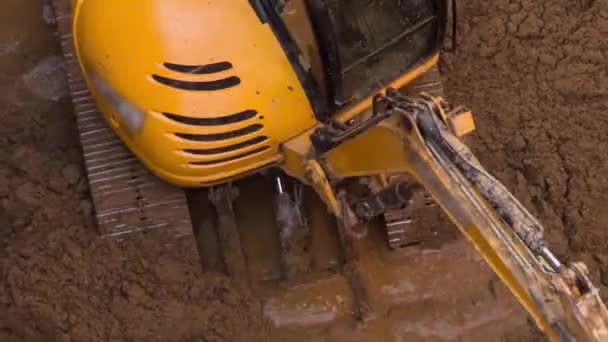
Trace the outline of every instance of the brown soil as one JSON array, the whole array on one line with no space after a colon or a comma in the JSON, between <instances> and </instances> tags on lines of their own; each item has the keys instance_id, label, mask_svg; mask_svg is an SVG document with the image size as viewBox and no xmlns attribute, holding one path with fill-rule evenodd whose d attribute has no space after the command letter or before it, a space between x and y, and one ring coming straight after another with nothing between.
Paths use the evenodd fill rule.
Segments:
<instances>
[{"instance_id":1,"label":"brown soil","mask_svg":"<svg viewBox=\"0 0 608 342\"><path fill-rule=\"evenodd\" d=\"M291 320L274 307L270 299L263 308L248 291L224 276L200 273L198 261L166 246L163 238L153 234L128 237L122 241L98 239L94 229L73 118L60 88L51 81L62 82L55 72L61 69L51 57L59 54L56 42L41 18L42 1L4 0L0 27L0 145L0 228L0 341L237 341L268 340L271 325L261 319L263 310L273 323ZM552 248L564 259L584 259L598 281L603 266L608 279L607 215L601 207L608 199L608 163L602 154L608 145L607 127L608 85L605 64L608 52L608 3L601 1L461 0L462 14L460 51L443 57L450 100L469 105L477 114L478 129L473 146L480 159L545 223ZM401 319L399 335L413 339L481 341L495 335L510 341L539 340L538 334L525 323L525 316L491 274L459 239L437 252L420 256L402 265L412 285L384 289L390 298L395 293L407 293L408 312L395 312L392 319ZM352 331L327 331L329 340L353 340ZM328 293L338 288L328 280ZM365 330L384 329L370 325Z\"/></svg>"},{"instance_id":2,"label":"brown soil","mask_svg":"<svg viewBox=\"0 0 608 342\"><path fill-rule=\"evenodd\" d=\"M3 14L0 29L0 140L0 237L0 341L38 340L43 341L98 341L117 340L140 341L213 341L252 340L250 332L255 332L256 339L263 340L265 328L259 314L261 309L258 303L229 279L202 273L197 259L166 247L161 236L133 236L121 241L99 239L92 224L91 209L70 103L64 102L55 84L63 81L61 67L55 62L60 53L56 40L42 18L42 1L7 0L3 2Z\"/></svg>"},{"instance_id":3,"label":"brown soil","mask_svg":"<svg viewBox=\"0 0 608 342\"><path fill-rule=\"evenodd\" d=\"M539 217L546 227L546 234L553 250L565 260L584 260L591 269L595 279L599 280L601 265L608 271L608 212L604 208L608 195L608 160L605 153L608 142L608 72L605 65L608 54L608 2L592 0L568 1L499 0L490 2L468 0L460 3L464 14L459 53L445 55L448 94L452 101L466 104L475 111L478 127L472 146L475 152L486 166L501 179L528 208ZM608 286L608 272L604 283Z\"/></svg>"}]
</instances>

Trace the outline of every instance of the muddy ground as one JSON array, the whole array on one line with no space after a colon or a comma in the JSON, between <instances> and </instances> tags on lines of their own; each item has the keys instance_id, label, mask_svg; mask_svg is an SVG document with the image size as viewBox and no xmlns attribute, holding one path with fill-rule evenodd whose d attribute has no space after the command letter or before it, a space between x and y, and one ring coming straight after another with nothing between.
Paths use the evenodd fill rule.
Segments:
<instances>
[{"instance_id":1,"label":"muddy ground","mask_svg":"<svg viewBox=\"0 0 608 342\"><path fill-rule=\"evenodd\" d=\"M98 239L91 221L91 208L83 173L74 120L62 86L53 72L59 52L55 39L42 19L42 0L5 0L0 15L0 256L0 341L151 341L214 341L267 340L272 326L260 318L260 304L230 279L210 274L200 274L198 264L165 252L162 240L136 237L119 243ZM608 198L608 115L608 82L606 63L608 56L608 6L605 1L579 0L534 1L530 0L459 1L462 12L459 51L445 55L441 68L447 76L447 92L453 102L465 103L477 113L478 130L471 144L480 158L546 225L548 238L554 250L565 260L583 259L590 267L595 279L608 283L608 211L602 209ZM520 332L500 337L515 340L540 340L537 333L523 324ZM477 340L467 333L442 339ZM411 309L424 311L423 302ZM513 313L525 321L522 310ZM487 291L486 284L480 284L480 292Z\"/></svg>"},{"instance_id":2,"label":"muddy ground","mask_svg":"<svg viewBox=\"0 0 608 342\"><path fill-rule=\"evenodd\" d=\"M478 129L472 145L483 163L503 181L545 224L549 241L558 255L566 259L581 259L588 263L599 280L601 266L608 267L608 213L604 208L608 195L608 159L605 154L608 143L608 70L605 65L608 54L608 2L591 0L569 1L463 1L461 6L466 16L462 24L462 39L458 54L446 54L447 89L452 100L468 104L477 114Z\"/></svg>"}]
</instances>

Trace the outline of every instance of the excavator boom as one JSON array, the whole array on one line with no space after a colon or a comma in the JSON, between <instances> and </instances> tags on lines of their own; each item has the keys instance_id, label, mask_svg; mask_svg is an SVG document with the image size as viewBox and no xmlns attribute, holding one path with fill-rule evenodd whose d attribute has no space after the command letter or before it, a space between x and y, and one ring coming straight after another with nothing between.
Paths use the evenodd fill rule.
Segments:
<instances>
[{"instance_id":1,"label":"excavator boom","mask_svg":"<svg viewBox=\"0 0 608 342\"><path fill-rule=\"evenodd\" d=\"M390 130L398 140L402 140L400 155L383 155L389 165L388 160L401 160L404 170L429 192L534 319L539 328L553 341L608 341L608 312L599 295L599 290L591 283L585 264L564 265L553 255L543 239L543 227L505 187L483 168L471 152L454 133L464 127L454 129L454 124L469 118L471 113L461 107L447 112L448 105L441 99L428 96L408 97L393 89L388 89L386 93L375 96L373 114L368 119L342 132L326 133L324 141L339 149L341 144L358 144L356 140L375 129ZM380 203L387 203L387 199L406 202L413 189L404 187L402 183L378 193L375 201L368 198L354 203L354 211L344 204L333 212L343 217L342 224L354 226L361 217L369 217L382 211ZM333 155L331 149L324 160L324 168L335 177L339 174L341 158ZM323 183L316 180L313 184Z\"/></svg>"},{"instance_id":2,"label":"excavator boom","mask_svg":"<svg viewBox=\"0 0 608 342\"><path fill-rule=\"evenodd\" d=\"M543 227L508 191L505 187L482 167L467 147L444 126L437 115L441 109L431 100L412 101L401 97L394 91L389 96L383 98L390 110L401 114L410 129L404 134L406 151L412 170L412 175L427 189L513 293L551 340L560 341L604 341L608 339L608 311L600 299L598 289L590 282L587 270L583 264L564 265L552 254L543 239Z\"/></svg>"}]
</instances>

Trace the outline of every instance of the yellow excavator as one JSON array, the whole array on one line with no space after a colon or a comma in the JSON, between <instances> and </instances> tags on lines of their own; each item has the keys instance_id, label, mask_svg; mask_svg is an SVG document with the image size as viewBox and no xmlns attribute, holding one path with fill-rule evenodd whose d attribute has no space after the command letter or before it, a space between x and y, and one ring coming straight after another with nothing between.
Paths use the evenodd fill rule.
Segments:
<instances>
[{"instance_id":1,"label":"yellow excavator","mask_svg":"<svg viewBox=\"0 0 608 342\"><path fill-rule=\"evenodd\" d=\"M209 188L209 197L219 217L219 235L225 237L237 231L233 203L238 193L234 182L254 174L263 174L276 185L276 222L285 254L282 266L288 279L298 263L293 242L301 232L303 218L298 191L290 191L290 185L311 187L337 221L339 239L347 259L360 258L357 240L367 233L368 223L379 219L386 225L387 249L408 246L412 210L421 202L439 205L552 341L608 341L608 312L583 263L561 264L543 239L543 226L480 163L461 140L475 129L472 113L464 107L451 105L443 94L437 66L442 45L456 18L455 2L440 0L206 0L54 0L54 9L68 67L68 74L100 231L109 237L164 226L190 226L182 188ZM246 273L241 262L225 258L228 273L236 276ZM357 295L363 271L350 269L350 280Z\"/></svg>"}]
</instances>

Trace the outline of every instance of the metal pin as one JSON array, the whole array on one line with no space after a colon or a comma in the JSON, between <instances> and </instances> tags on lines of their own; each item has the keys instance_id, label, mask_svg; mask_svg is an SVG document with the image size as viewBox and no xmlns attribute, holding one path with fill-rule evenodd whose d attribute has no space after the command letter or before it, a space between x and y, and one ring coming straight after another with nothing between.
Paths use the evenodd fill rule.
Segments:
<instances>
[{"instance_id":1,"label":"metal pin","mask_svg":"<svg viewBox=\"0 0 608 342\"><path fill-rule=\"evenodd\" d=\"M278 175L275 179L278 193L281 194L282 194L286 191L283 189L285 189L283 181L281 177L279 176Z\"/></svg>"},{"instance_id":2,"label":"metal pin","mask_svg":"<svg viewBox=\"0 0 608 342\"><path fill-rule=\"evenodd\" d=\"M550 250L546 247L542 247L540 253L544 260L548 262L553 269L557 272L561 268L561 264L560 262Z\"/></svg>"}]
</instances>

